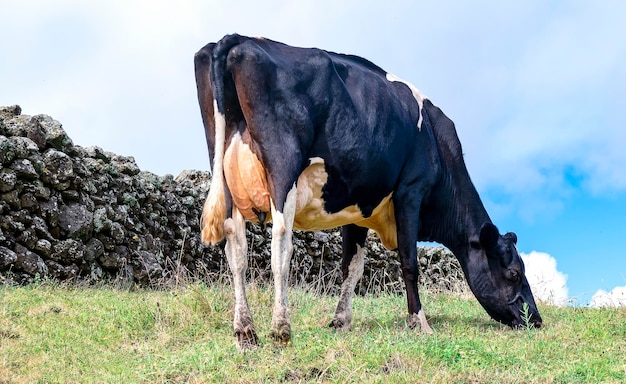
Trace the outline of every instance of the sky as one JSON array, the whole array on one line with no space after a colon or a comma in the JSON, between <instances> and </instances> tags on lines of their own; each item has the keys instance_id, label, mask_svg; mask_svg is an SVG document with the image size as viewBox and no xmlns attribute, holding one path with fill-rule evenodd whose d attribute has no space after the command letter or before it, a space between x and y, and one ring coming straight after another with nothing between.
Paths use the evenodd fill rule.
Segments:
<instances>
[{"instance_id":1,"label":"sky","mask_svg":"<svg viewBox=\"0 0 626 384\"><path fill-rule=\"evenodd\" d=\"M198 106L193 69L193 55L201 47L231 33L265 37L292 45L360 55L416 86L454 121L463 147L468 170L494 223L504 232L513 231L518 235L518 248L524 255L528 270L556 304L598 305L619 302L626 292L626 253L619 242L626 238L626 34L626 1L526 1L520 2L466 1L358 1L314 0L288 1L208 0L154 1L3 0L0 34L0 105L19 104L26 115L47 114L60 121L74 143L85 147L95 145L117 154L133 156L142 170L175 176L185 169L208 170L208 154Z\"/></svg>"}]
</instances>

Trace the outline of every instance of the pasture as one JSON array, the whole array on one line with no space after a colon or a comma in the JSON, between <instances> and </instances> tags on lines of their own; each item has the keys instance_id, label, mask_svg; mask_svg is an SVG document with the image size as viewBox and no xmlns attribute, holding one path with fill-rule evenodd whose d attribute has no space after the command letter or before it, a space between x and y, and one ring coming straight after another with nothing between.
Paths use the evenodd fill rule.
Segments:
<instances>
[{"instance_id":1,"label":"pasture","mask_svg":"<svg viewBox=\"0 0 626 384\"><path fill-rule=\"evenodd\" d=\"M355 298L353 331L339 334L326 326L332 317L337 297L313 293L305 287L292 289L289 294L293 329L293 342L285 347L274 346L269 336L273 289L252 284L247 292L260 339L260 347L244 354L237 350L232 336L233 292L229 284L193 284L164 291L63 286L56 283L41 283L23 287L0 287L0 383L110 383L169 383L346 382L370 383L389 382L498 382L502 383L589 382L626 382L626 308L617 309L559 308L540 305L545 327L539 330L528 328L514 331L491 320L474 298L423 292L425 310L435 334L423 335L406 328L406 303L404 295L386 293Z\"/></svg>"}]
</instances>

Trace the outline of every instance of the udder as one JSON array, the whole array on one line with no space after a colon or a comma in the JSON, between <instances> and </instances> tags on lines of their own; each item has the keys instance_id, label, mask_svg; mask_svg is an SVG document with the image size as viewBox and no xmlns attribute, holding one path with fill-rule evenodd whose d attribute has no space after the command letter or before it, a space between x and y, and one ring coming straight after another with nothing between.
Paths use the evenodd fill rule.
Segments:
<instances>
[{"instance_id":1,"label":"udder","mask_svg":"<svg viewBox=\"0 0 626 384\"><path fill-rule=\"evenodd\" d=\"M239 133L236 133L232 139L224 155L224 173L227 184L233 199L233 203L239 210L247 221L258 222L257 212L270 212L270 195L265 170L262 164L256 155L252 151L249 145L243 142Z\"/></svg>"}]
</instances>

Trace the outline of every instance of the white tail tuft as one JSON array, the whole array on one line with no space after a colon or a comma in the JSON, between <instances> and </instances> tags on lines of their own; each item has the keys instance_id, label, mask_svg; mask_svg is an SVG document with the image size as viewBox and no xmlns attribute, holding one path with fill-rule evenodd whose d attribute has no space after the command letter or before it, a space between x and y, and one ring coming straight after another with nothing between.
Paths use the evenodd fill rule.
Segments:
<instances>
[{"instance_id":1,"label":"white tail tuft","mask_svg":"<svg viewBox=\"0 0 626 384\"><path fill-rule=\"evenodd\" d=\"M212 175L212 179L208 195L203 208L201 219L201 240L205 243L215 245L224 238L224 222L226 218L226 208L224 192L224 178L223 165L225 141L225 133L226 127L225 116L218 110L217 101L214 99L215 131L215 146Z\"/></svg>"}]
</instances>

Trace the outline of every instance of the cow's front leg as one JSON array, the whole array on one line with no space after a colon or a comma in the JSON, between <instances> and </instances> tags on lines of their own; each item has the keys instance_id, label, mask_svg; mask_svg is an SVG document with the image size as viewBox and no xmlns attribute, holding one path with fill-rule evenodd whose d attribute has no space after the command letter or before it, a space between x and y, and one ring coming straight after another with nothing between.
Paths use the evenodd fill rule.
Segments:
<instances>
[{"instance_id":1,"label":"cow's front leg","mask_svg":"<svg viewBox=\"0 0 626 384\"><path fill-rule=\"evenodd\" d=\"M271 265L275 284L275 296L271 328L271 335L275 341L285 345L289 343L291 339L291 332L288 305L288 298L287 294L290 263L293 248L292 237L292 233L296 204L296 187L294 186L287 195L282 212L276 207L273 201L271 205L273 226L272 230L271 253Z\"/></svg>"},{"instance_id":2,"label":"cow's front leg","mask_svg":"<svg viewBox=\"0 0 626 384\"><path fill-rule=\"evenodd\" d=\"M227 240L225 250L229 266L233 276L233 282L235 294L234 327L234 333L238 347L242 350L252 348L258 345L258 338L254 328L253 320L251 314L248 304L245 289L245 275L248 267L247 244L245 222L243 217L237 208L233 208L232 217L225 220L224 227L225 236Z\"/></svg>"},{"instance_id":3,"label":"cow's front leg","mask_svg":"<svg viewBox=\"0 0 626 384\"><path fill-rule=\"evenodd\" d=\"M416 242L417 244L419 205L419 200L409 194L401 193L406 191L399 190L396 196L395 207L395 212L397 228L398 251L404 283L406 288L408 311L408 325L410 329L419 328L424 333L432 334L433 332L426 319L419 296L418 287L418 277L419 271L418 266Z\"/></svg>"},{"instance_id":4,"label":"cow's front leg","mask_svg":"<svg viewBox=\"0 0 626 384\"><path fill-rule=\"evenodd\" d=\"M342 228L343 243L342 260L342 267L343 281L339 300L334 317L329 326L338 330L347 331L351 329L352 315L352 299L356 285L362 276L364 268L364 256L365 252L364 245L367 235L368 229L354 225L347 225Z\"/></svg>"}]
</instances>

